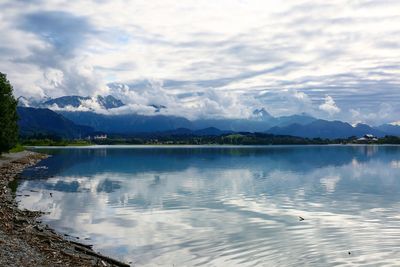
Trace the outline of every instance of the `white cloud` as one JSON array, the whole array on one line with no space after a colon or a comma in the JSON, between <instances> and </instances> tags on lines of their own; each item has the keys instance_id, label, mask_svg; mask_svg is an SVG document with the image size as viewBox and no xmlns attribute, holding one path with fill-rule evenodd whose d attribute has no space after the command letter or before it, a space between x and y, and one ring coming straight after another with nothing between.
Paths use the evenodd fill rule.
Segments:
<instances>
[{"instance_id":1,"label":"white cloud","mask_svg":"<svg viewBox=\"0 0 400 267\"><path fill-rule=\"evenodd\" d=\"M135 94L144 102L155 102L176 108L175 113L204 114L239 116L245 117L261 103L256 99L260 92L269 92L267 96L293 91L293 100L274 103L266 108L273 114L318 111L319 99L326 95L340 95L335 105L323 104L321 110L333 116L351 120L350 112L338 112L338 105L342 110L359 109L370 109L373 113L382 101L393 106L400 100L399 79L400 37L400 20L397 13L400 3L393 1L371 5L368 1L352 1L340 0L328 4L307 0L300 3L294 0L276 1L269 0L245 2L240 0L202 1L191 0L180 2L170 0L94 1L36 1L30 4L25 1L2 1L0 7L3 12L0 21L0 70L6 73L14 86L16 96L59 96L69 94L92 95L108 93L107 84L111 82L129 83L133 81L148 80L162 81L160 91L144 88L150 91ZM192 100L176 98L177 94L197 94ZM134 94L128 93L126 100L132 100L129 104L138 104L138 100L133 99ZM168 86L168 81L175 81L173 85ZM374 121L383 121L377 117ZM155 91L161 95L154 96Z\"/></svg>"},{"instance_id":2,"label":"white cloud","mask_svg":"<svg viewBox=\"0 0 400 267\"><path fill-rule=\"evenodd\" d=\"M327 95L325 98L324 103L319 106L319 109L323 111L328 113L331 116L335 114L340 112L341 111L339 107L338 108L333 98L332 97Z\"/></svg>"},{"instance_id":3,"label":"white cloud","mask_svg":"<svg viewBox=\"0 0 400 267\"><path fill-rule=\"evenodd\" d=\"M61 70L57 69L49 68L44 74L44 75L46 79L49 83L49 86L55 87L56 88L60 86L63 82L64 74Z\"/></svg>"},{"instance_id":4,"label":"white cloud","mask_svg":"<svg viewBox=\"0 0 400 267\"><path fill-rule=\"evenodd\" d=\"M397 113L395 108L391 105L386 103L380 103L382 104L376 106L374 111L368 110L354 109L350 109L351 116L351 120L369 124L374 124L374 122L378 122L382 121L391 122L393 123L393 119L394 120L398 118L398 113Z\"/></svg>"},{"instance_id":5,"label":"white cloud","mask_svg":"<svg viewBox=\"0 0 400 267\"><path fill-rule=\"evenodd\" d=\"M305 93L295 89L288 89L286 90L282 90L276 91L272 90L268 90L260 94L259 98L263 104L262 106L266 106L268 111L271 111L272 114L276 116L292 114L306 112L311 114L315 112L313 108L312 101L310 97Z\"/></svg>"}]
</instances>

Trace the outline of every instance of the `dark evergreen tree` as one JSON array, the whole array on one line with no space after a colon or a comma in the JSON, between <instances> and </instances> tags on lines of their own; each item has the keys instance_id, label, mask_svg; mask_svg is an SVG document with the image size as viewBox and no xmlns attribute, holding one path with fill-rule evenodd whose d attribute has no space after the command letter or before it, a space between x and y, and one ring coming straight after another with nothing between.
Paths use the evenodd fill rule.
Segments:
<instances>
[{"instance_id":1,"label":"dark evergreen tree","mask_svg":"<svg viewBox=\"0 0 400 267\"><path fill-rule=\"evenodd\" d=\"M17 122L18 118L17 113L17 102L12 93L13 89L10 83L7 79L6 75L0 72L0 153L8 151L15 146L18 140L18 126Z\"/></svg>"}]
</instances>

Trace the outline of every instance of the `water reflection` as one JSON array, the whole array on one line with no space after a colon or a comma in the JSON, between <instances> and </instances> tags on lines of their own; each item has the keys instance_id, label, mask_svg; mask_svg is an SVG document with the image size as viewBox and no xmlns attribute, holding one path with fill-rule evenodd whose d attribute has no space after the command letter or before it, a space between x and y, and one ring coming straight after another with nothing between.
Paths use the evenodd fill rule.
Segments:
<instances>
[{"instance_id":1,"label":"water reflection","mask_svg":"<svg viewBox=\"0 0 400 267\"><path fill-rule=\"evenodd\" d=\"M89 238L96 249L141 266L288 266L309 265L313 266L398 265L400 236L400 184L399 175L400 147L354 146L295 147L161 148L135 148L54 149L43 151L54 156L40 163L49 168L33 168L25 172L18 188L21 194L31 194L21 199L21 205L29 209L50 211L44 220L62 232ZM298 216L304 217L305 221L299 222ZM29 192L33 189L39 192Z\"/></svg>"}]
</instances>

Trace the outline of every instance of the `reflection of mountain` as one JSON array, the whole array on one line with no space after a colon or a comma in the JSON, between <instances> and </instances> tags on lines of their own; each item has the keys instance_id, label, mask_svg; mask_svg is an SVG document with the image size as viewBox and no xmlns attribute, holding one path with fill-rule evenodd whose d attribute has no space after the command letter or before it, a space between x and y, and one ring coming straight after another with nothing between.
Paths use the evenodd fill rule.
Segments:
<instances>
[{"instance_id":1,"label":"reflection of mountain","mask_svg":"<svg viewBox=\"0 0 400 267\"><path fill-rule=\"evenodd\" d=\"M393 147L379 148L375 146L311 146L247 147L221 147L212 147L144 148L92 148L70 149L58 149L38 150L47 153L53 154L53 156L41 162L40 165L48 166L47 177L56 175L75 176L89 176L101 173L118 173L128 175L151 171L158 172L173 172L180 171L190 168L207 168L211 164L216 168L225 168L229 167L235 169L256 167L262 165L268 166L269 170L284 169L288 171L302 171L329 166L338 166L348 164L355 160L359 162L366 162L372 160L376 157L381 160L390 161L397 159L397 154L400 150L400 147ZM27 176L32 175L25 172Z\"/></svg>"},{"instance_id":2,"label":"reflection of mountain","mask_svg":"<svg viewBox=\"0 0 400 267\"><path fill-rule=\"evenodd\" d=\"M162 200L164 208L188 205L182 200L170 202L161 198L171 194L178 194L190 199L204 191L218 193L223 188L232 194L253 191L270 195L285 194L291 197L297 189L316 191L324 189L328 193L333 193L337 190L350 193L354 191L375 194L388 189L387 182L400 188L400 180L396 186L389 180L383 180L376 184L377 177L385 177L379 171L388 167L394 170L386 172L394 174L397 169L393 167L393 163L398 157L400 147L357 146L349 147L324 147L289 147L257 148L216 148L138 149L99 149L75 149L53 150L54 156L42 163L50 168L44 173L38 173L35 169L25 172L20 182L25 188L28 181L30 188L44 189L58 192L103 193L124 192L131 197L126 200L129 205L148 207L151 203L159 205ZM51 164L73 158L75 163L61 164Z\"/></svg>"},{"instance_id":3,"label":"reflection of mountain","mask_svg":"<svg viewBox=\"0 0 400 267\"><path fill-rule=\"evenodd\" d=\"M41 161L36 165L32 167L25 169L20 176L24 179L46 179L57 175L61 173L67 173L69 169L76 165L86 164L90 161L97 161L99 157L104 157L106 152L102 149L98 149L94 151L85 149L70 149L40 149L40 152L51 155L50 157Z\"/></svg>"},{"instance_id":4,"label":"reflection of mountain","mask_svg":"<svg viewBox=\"0 0 400 267\"><path fill-rule=\"evenodd\" d=\"M22 195L32 188L38 191L20 199L23 207L51 212L42 219L62 232L90 237L97 250L125 258L133 257L142 260L143 265L152 265L155 258L172 259L171 265L179 258L190 253L185 260L186 265L217 265L212 259L218 259L226 251L240 251L240 262L251 262L259 249L269 254L279 250L279 255L273 253L272 258L281 257L281 250L287 255L295 253L301 257L322 244L329 250L330 262L337 260L337 254L330 251L341 251L350 244L360 250L372 249L370 241L387 237L387 233L399 231L399 226L397 221L400 186L398 162L400 147L370 146L308 146L304 147L280 147L190 148L92 149L82 149L80 154L73 149L53 150L53 160L61 161L71 157L76 162L60 169L53 178L38 180L22 180L18 189ZM394 248L399 244L399 236L384 240ZM298 215L306 217L306 223L299 224ZM223 263L239 257L236 252ZM265 254L259 254L258 259L266 259ZM295 261L291 266L305 265ZM48 164L49 170L54 168L53 164Z\"/></svg>"},{"instance_id":5,"label":"reflection of mountain","mask_svg":"<svg viewBox=\"0 0 400 267\"><path fill-rule=\"evenodd\" d=\"M383 147L373 146L302 146L298 147L256 147L182 148L152 148L120 149L116 148L100 149L66 149L42 150L42 152L51 153L53 156L41 162L39 166L48 166L48 169L34 168L29 169L22 174L22 179L46 179L50 177L66 177L67 179L57 181L57 183L47 184L45 188L55 190L72 192L78 190L76 179L80 177L91 180L101 176L103 180L99 184L95 183L98 192L111 192L122 187L121 181L116 179L117 177L125 179L137 176L151 174L153 187L161 183L161 174L181 173L191 170L198 170L204 172L229 170L233 172L238 171L249 170L255 174L254 178L262 180L275 172L299 173L303 174L308 173L324 168L337 168L349 165L359 166L373 164L378 161L392 166L394 161L398 160L398 155L400 151L400 147L394 146ZM327 177L336 177L336 172ZM207 177L211 180L216 177Z\"/></svg>"}]
</instances>

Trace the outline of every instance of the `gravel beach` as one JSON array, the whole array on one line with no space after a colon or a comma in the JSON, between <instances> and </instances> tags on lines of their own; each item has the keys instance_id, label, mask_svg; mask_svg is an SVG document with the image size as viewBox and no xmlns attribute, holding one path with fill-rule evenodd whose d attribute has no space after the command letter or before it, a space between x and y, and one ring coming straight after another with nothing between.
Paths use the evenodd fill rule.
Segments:
<instances>
[{"instance_id":1,"label":"gravel beach","mask_svg":"<svg viewBox=\"0 0 400 267\"><path fill-rule=\"evenodd\" d=\"M67 240L61 235L57 233L52 229L40 222L41 211L36 211L20 210L9 185L26 167L31 166L48 156L36 153L27 151L17 153L3 154L0 158L0 266L93 266L129 266L129 265L99 254L92 250L91 245L81 244L73 241Z\"/></svg>"}]
</instances>

